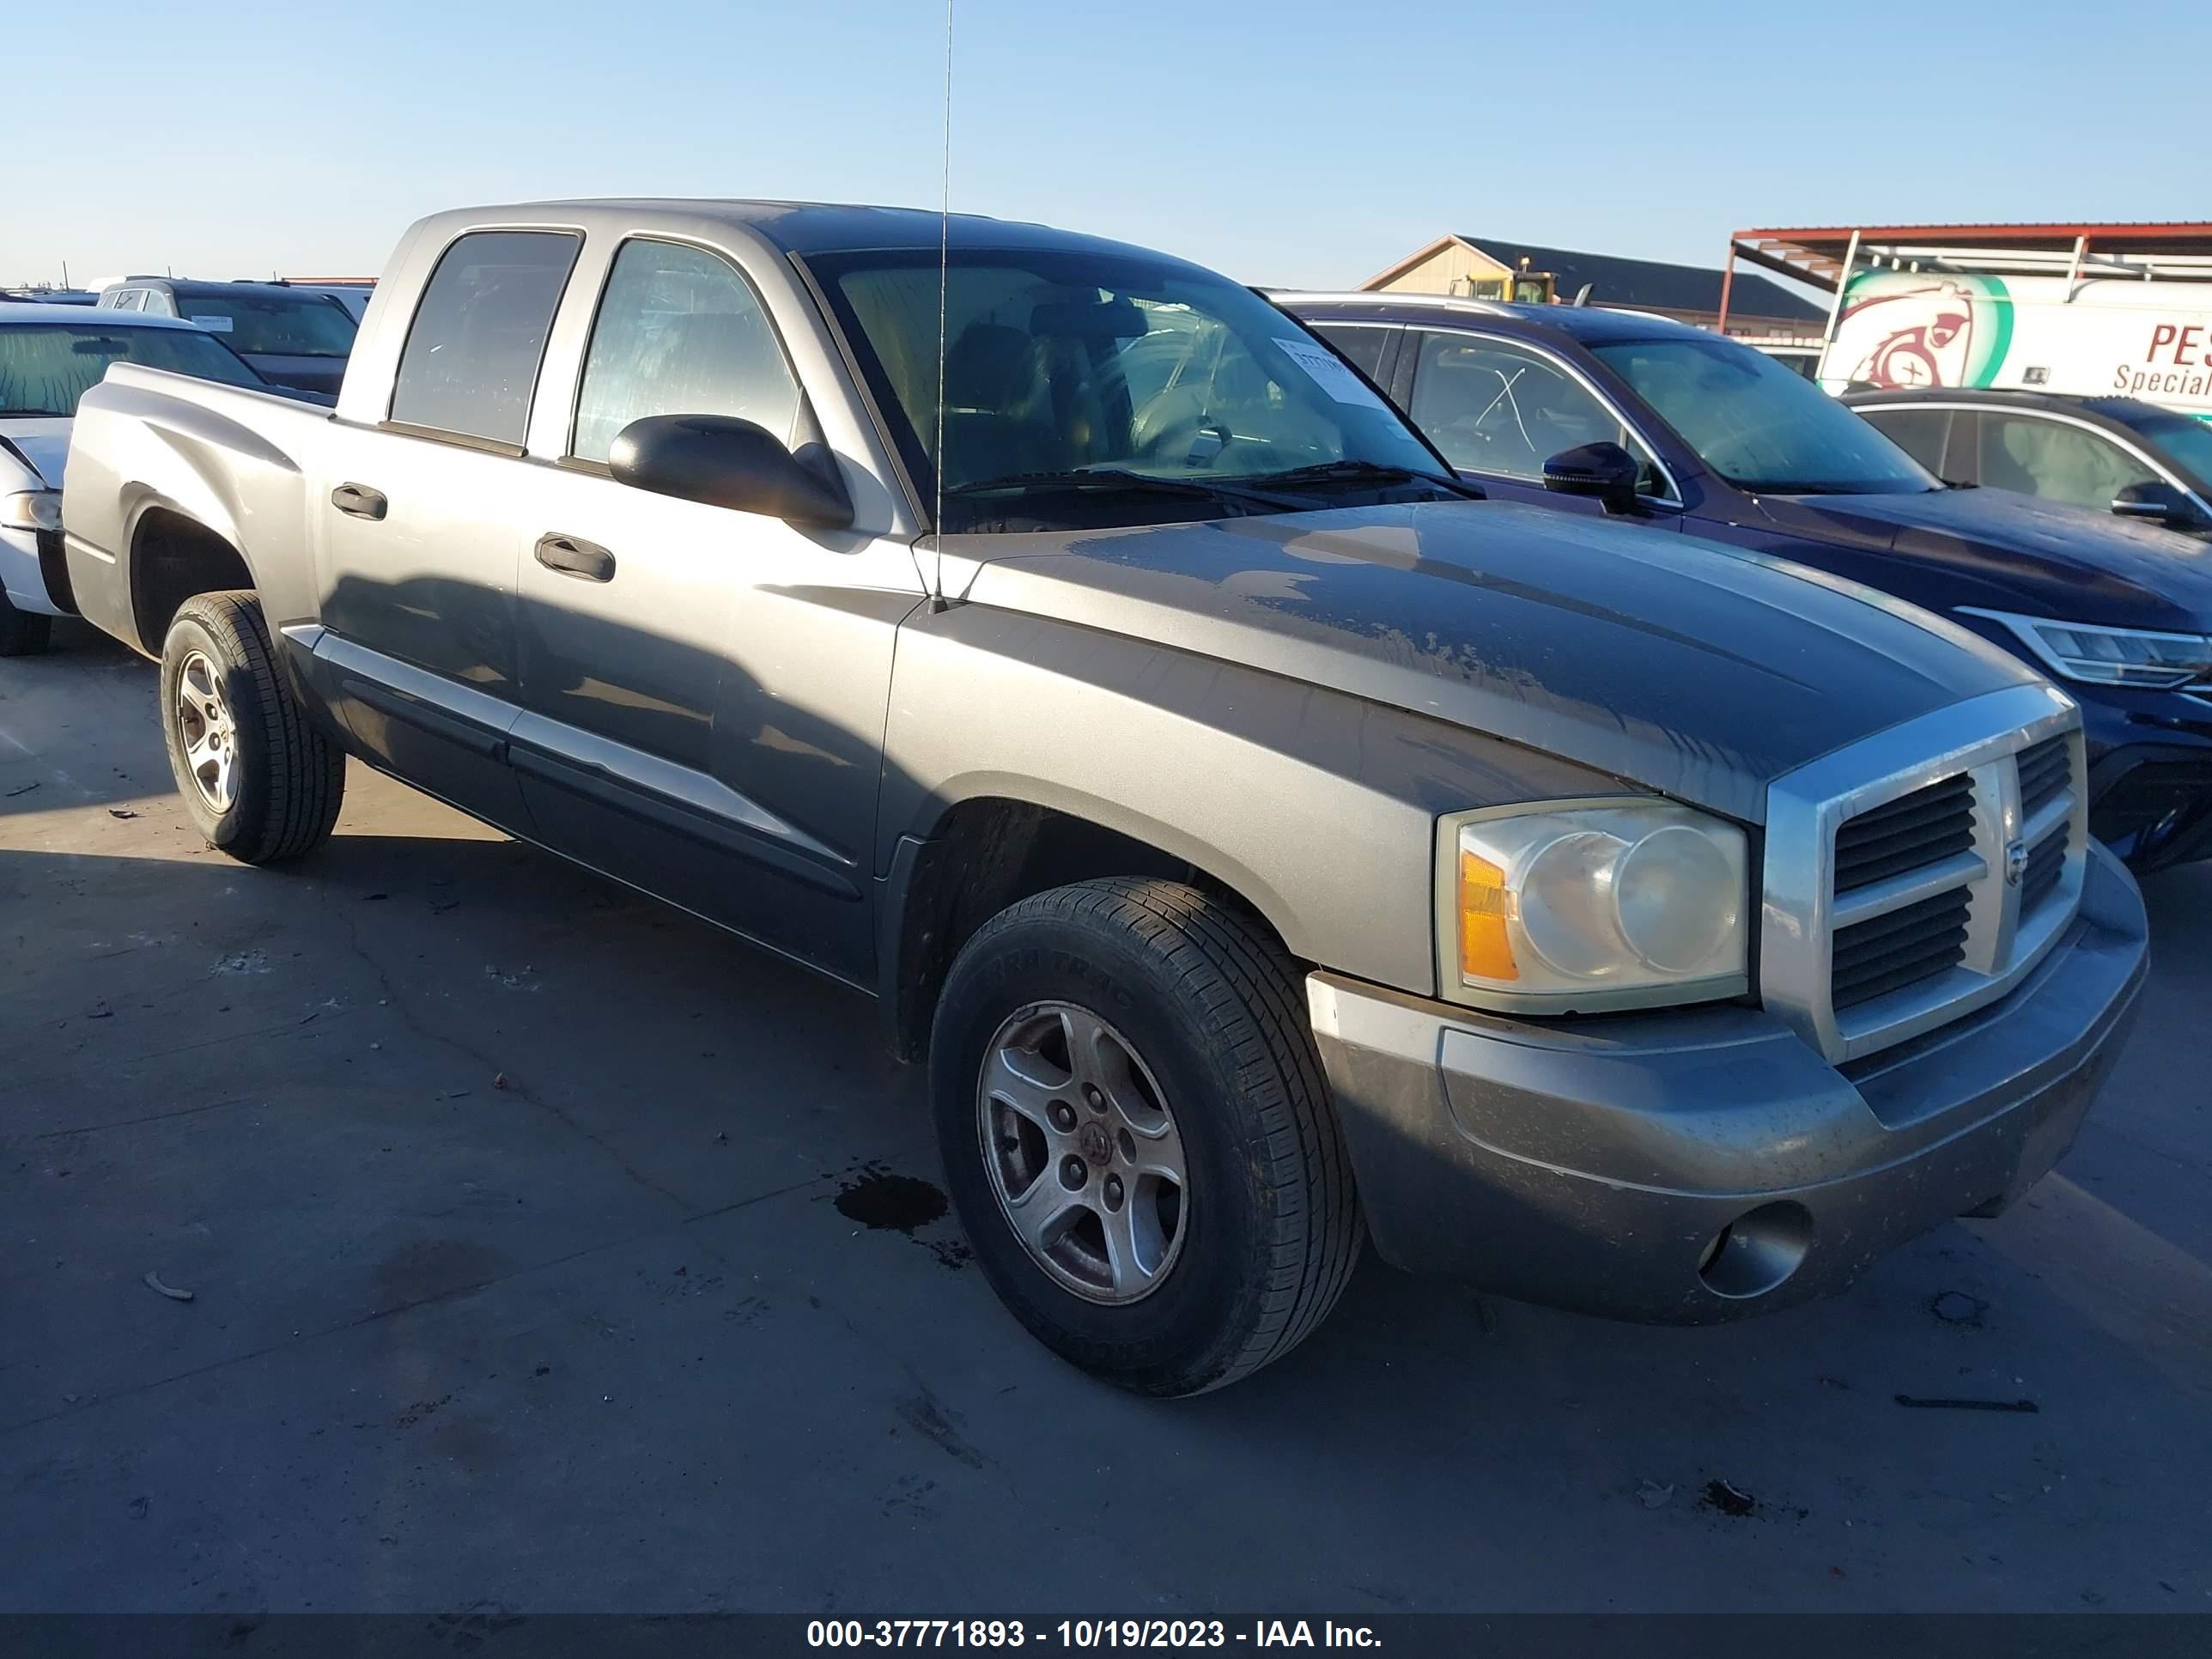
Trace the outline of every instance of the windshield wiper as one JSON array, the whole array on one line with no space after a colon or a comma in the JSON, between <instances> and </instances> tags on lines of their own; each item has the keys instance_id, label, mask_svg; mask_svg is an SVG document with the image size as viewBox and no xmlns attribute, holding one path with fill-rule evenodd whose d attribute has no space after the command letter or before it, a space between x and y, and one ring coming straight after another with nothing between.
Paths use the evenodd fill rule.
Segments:
<instances>
[{"instance_id":1,"label":"windshield wiper","mask_svg":"<svg viewBox=\"0 0 2212 1659\"><path fill-rule=\"evenodd\" d=\"M1745 480L1730 477L1728 482L1749 494L1787 495L1823 495L1876 493L1859 485L1830 481L1808 480Z\"/></svg>"},{"instance_id":2,"label":"windshield wiper","mask_svg":"<svg viewBox=\"0 0 2212 1659\"><path fill-rule=\"evenodd\" d=\"M1459 479L1397 465L1358 459L1347 459L1302 466L1279 472L1255 475L1253 481L1274 487L1342 482L1385 483L1419 482L1448 490L1468 500L1487 499L1485 490Z\"/></svg>"},{"instance_id":3,"label":"windshield wiper","mask_svg":"<svg viewBox=\"0 0 2212 1659\"><path fill-rule=\"evenodd\" d=\"M1001 491L1038 490L1090 490L1158 494L1232 502L1275 511L1304 511L1307 503L1225 483L1160 477L1115 467L1092 467L1015 473L957 484L945 490L945 496L957 498Z\"/></svg>"},{"instance_id":4,"label":"windshield wiper","mask_svg":"<svg viewBox=\"0 0 2212 1659\"><path fill-rule=\"evenodd\" d=\"M0 419L32 418L71 418L71 412L37 408L23 409L0 409Z\"/></svg>"}]
</instances>

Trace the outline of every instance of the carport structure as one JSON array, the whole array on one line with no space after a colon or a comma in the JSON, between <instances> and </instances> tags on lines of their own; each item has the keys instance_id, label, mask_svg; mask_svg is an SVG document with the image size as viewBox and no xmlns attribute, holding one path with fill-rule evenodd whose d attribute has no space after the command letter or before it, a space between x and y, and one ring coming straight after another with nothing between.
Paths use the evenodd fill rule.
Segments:
<instances>
[{"instance_id":1,"label":"carport structure","mask_svg":"<svg viewBox=\"0 0 2212 1659\"><path fill-rule=\"evenodd\" d=\"M1726 329L1735 271L1738 260L1832 294L1828 328L1832 338L1850 276L1863 270L1971 271L2065 277L2071 289L2088 278L2133 277L2137 279L2212 282L2212 222L1870 226L1737 230L1731 237L1724 268L1718 327Z\"/></svg>"}]
</instances>

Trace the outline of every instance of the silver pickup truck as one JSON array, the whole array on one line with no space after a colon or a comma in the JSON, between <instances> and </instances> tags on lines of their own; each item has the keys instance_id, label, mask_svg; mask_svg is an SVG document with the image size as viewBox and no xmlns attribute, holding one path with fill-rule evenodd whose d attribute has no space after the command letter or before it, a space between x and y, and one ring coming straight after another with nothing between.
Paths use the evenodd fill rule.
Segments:
<instances>
[{"instance_id":1,"label":"silver pickup truck","mask_svg":"<svg viewBox=\"0 0 2212 1659\"><path fill-rule=\"evenodd\" d=\"M64 505L68 566L85 616L161 663L160 704L182 799L210 843L251 864L305 855L332 831L349 754L483 819L875 995L896 1049L928 1065L946 1178L981 1265L1013 1313L1061 1355L1132 1389L1182 1395L1226 1384L1287 1351L1331 1308L1368 1236L1389 1262L1591 1313L1661 1322L1722 1321L1831 1291L1942 1218L2002 1207L2065 1152L2118 1046L2144 974L2146 919L2130 878L2086 833L2078 711L2011 658L1881 594L1694 541L1480 500L1343 359L1255 292L1171 258L1033 226L873 209L738 203L589 202L455 211L416 224L386 269L333 410L121 365L82 401Z\"/></svg>"}]
</instances>

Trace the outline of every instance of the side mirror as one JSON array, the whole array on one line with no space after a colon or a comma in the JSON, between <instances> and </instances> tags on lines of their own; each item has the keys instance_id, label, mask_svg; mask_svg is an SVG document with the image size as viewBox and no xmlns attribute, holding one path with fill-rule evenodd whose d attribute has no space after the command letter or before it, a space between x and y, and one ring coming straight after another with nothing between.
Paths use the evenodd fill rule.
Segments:
<instances>
[{"instance_id":1,"label":"side mirror","mask_svg":"<svg viewBox=\"0 0 2212 1659\"><path fill-rule=\"evenodd\" d=\"M850 526L854 510L841 485L807 467L764 428L740 418L714 415L670 415L645 417L623 427L611 446L608 466L615 479L635 488L700 503L775 518L797 526L830 530Z\"/></svg>"},{"instance_id":2,"label":"side mirror","mask_svg":"<svg viewBox=\"0 0 2212 1659\"><path fill-rule=\"evenodd\" d=\"M1564 494L1596 497L1608 514L1629 514L1637 511L1639 465L1626 449L1613 441L1600 441L1576 447L1550 457L1542 465L1543 482L1547 489Z\"/></svg>"},{"instance_id":3,"label":"side mirror","mask_svg":"<svg viewBox=\"0 0 2212 1659\"><path fill-rule=\"evenodd\" d=\"M2182 489L2164 480L2149 480L2125 485L2111 503L2111 512L2120 517L2152 522L2176 529L2195 529L2203 526L2203 517Z\"/></svg>"}]
</instances>

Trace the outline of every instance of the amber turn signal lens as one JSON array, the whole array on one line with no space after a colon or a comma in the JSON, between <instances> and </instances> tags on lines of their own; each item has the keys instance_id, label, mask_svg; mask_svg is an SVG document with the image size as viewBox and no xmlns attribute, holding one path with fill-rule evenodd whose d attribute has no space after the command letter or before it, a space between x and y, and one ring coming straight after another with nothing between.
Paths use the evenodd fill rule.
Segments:
<instances>
[{"instance_id":1,"label":"amber turn signal lens","mask_svg":"<svg viewBox=\"0 0 2212 1659\"><path fill-rule=\"evenodd\" d=\"M1459 866L1459 952L1461 973L1464 978L1510 982L1520 977L1509 939L1504 872L1498 866L1462 848Z\"/></svg>"}]
</instances>

